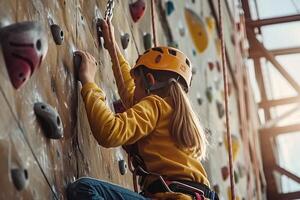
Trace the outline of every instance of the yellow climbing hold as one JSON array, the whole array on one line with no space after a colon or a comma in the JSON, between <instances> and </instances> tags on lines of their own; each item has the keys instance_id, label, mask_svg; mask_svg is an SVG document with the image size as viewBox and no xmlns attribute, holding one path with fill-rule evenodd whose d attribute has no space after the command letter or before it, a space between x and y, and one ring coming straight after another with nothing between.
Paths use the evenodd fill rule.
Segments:
<instances>
[{"instance_id":1,"label":"yellow climbing hold","mask_svg":"<svg viewBox=\"0 0 300 200\"><path fill-rule=\"evenodd\" d=\"M234 135L231 135L232 141L232 149L233 161L235 161L239 150L240 148L240 143L238 137ZM227 134L224 133L224 141L225 147L228 153L228 145L227 138Z\"/></svg>"},{"instance_id":2,"label":"yellow climbing hold","mask_svg":"<svg viewBox=\"0 0 300 200\"><path fill-rule=\"evenodd\" d=\"M205 25L202 19L193 11L187 8L185 10L185 17L188 27L190 33L193 41L195 45L198 52L202 53L208 46L208 35L206 30Z\"/></svg>"},{"instance_id":3,"label":"yellow climbing hold","mask_svg":"<svg viewBox=\"0 0 300 200\"><path fill-rule=\"evenodd\" d=\"M215 42L216 49L218 56L221 56L221 52L222 54L221 49L221 41L218 37L217 39L216 37Z\"/></svg>"},{"instance_id":4,"label":"yellow climbing hold","mask_svg":"<svg viewBox=\"0 0 300 200\"><path fill-rule=\"evenodd\" d=\"M214 17L210 16L206 17L206 22L208 29L209 32L212 32L215 28L215 21Z\"/></svg>"},{"instance_id":5,"label":"yellow climbing hold","mask_svg":"<svg viewBox=\"0 0 300 200\"><path fill-rule=\"evenodd\" d=\"M231 187L229 187L227 188L228 200L232 199L231 194ZM237 196L236 195L235 200L240 200L240 198L241 197Z\"/></svg>"}]
</instances>

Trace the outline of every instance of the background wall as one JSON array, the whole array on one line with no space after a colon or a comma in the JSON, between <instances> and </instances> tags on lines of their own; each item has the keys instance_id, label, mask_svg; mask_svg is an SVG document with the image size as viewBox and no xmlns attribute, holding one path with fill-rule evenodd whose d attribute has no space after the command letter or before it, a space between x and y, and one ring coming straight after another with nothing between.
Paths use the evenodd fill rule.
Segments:
<instances>
[{"instance_id":1,"label":"background wall","mask_svg":"<svg viewBox=\"0 0 300 200\"><path fill-rule=\"evenodd\" d=\"M48 0L42 1L38 0L12 1L5 0L0 2L0 23L2 27L18 22L27 21L39 21L44 27L47 32L48 42L48 53L40 68L34 73L29 81L20 90L15 90L11 85L2 53L0 57L0 103L1 107L0 118L0 152L2 160L0 164L0 199L65 199L65 188L68 183L82 176L90 176L110 181L132 189L131 173L121 176L118 167L118 161L123 159L127 160L126 155L120 148L105 149L99 146L91 134L80 93L81 86L75 77L73 62L73 52L78 49L84 49L90 52L100 64L96 79L97 83L105 90L107 97L107 105L113 109L112 103L118 99L114 78L112 73L110 57L105 49L98 42L96 31L96 19L103 17L106 7L106 0L62 0L56 1ZM225 116L219 116L217 102L224 105L224 97L222 73L219 67L221 63L218 28L215 18L217 13L217 1L195 0L183 1L179 0L167 1L157 1L156 11L157 33L158 40L160 45L176 44L179 49L186 53L192 62L194 74L192 88L189 95L195 109L207 131L210 143L208 159L204 162L212 187L220 193L221 199L228 199L229 179L221 168L226 166L228 162L225 137L226 131ZM259 199L262 175L259 168L260 161L256 139L257 118L251 92L247 84L247 74L243 60L243 30L237 30L238 25L242 27L239 16L236 21L232 19L232 11L225 2L223 6L225 33L230 76L230 104L231 130L236 149L236 157L234 163L236 174L236 188L239 199ZM115 37L121 47L120 36L125 33L130 33L130 42L128 48L122 51L130 64L134 65L138 55L144 53L143 34L151 32L150 0L146 1L147 5L145 15L138 23L134 23L130 16L129 5L133 0L116 1L112 23L115 27ZM64 138L59 140L51 140L45 137L33 111L33 104L40 101L45 102L53 106L60 114L64 130ZM207 46L201 52L197 50L195 42L192 40L185 16L186 11L196 13L197 23L192 26L202 28L204 35L199 35L199 42L207 42ZM12 168L24 168L28 170L29 184L23 191L17 191L12 181L11 172ZM57 24L64 30L64 41L62 45L55 45L49 26L53 23ZM166 11L171 4L175 7L171 13ZM251 118L246 119L245 112L252 114ZM246 110L247 106L253 108ZM248 93L244 93L246 87Z\"/></svg>"}]
</instances>

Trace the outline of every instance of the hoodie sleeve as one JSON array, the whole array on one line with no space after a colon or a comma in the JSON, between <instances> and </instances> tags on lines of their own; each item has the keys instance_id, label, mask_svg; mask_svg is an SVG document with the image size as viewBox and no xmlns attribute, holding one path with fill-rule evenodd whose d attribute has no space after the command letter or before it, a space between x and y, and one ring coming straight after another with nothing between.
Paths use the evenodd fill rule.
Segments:
<instances>
[{"instance_id":1,"label":"hoodie sleeve","mask_svg":"<svg viewBox=\"0 0 300 200\"><path fill-rule=\"evenodd\" d=\"M86 83L83 87L81 92L85 105L87 115L92 132L95 138L99 144L105 147L114 147L128 144L132 144L144 137L150 133L154 130L158 121L160 114L161 105L160 98L154 95L146 97L138 103L123 113L115 114L106 106L105 101L105 96L103 92L96 84L92 83Z\"/></svg>"}]
</instances>

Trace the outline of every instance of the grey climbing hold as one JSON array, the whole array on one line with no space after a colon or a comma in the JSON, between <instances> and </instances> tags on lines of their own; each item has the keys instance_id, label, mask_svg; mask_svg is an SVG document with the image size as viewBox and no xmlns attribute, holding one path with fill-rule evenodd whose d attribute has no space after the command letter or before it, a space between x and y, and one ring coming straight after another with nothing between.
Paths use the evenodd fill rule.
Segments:
<instances>
[{"instance_id":1,"label":"grey climbing hold","mask_svg":"<svg viewBox=\"0 0 300 200\"><path fill-rule=\"evenodd\" d=\"M127 171L127 164L126 163L123 159L118 161L119 169L121 175L125 175Z\"/></svg>"},{"instance_id":2,"label":"grey climbing hold","mask_svg":"<svg viewBox=\"0 0 300 200\"><path fill-rule=\"evenodd\" d=\"M50 27L52 35L54 40L57 45L61 45L63 43L64 37L64 33L62 29L61 29L59 25L55 24L52 24Z\"/></svg>"},{"instance_id":3,"label":"grey climbing hold","mask_svg":"<svg viewBox=\"0 0 300 200\"><path fill-rule=\"evenodd\" d=\"M55 109L54 109L48 104L40 102L34 104L34 111L36 115L40 121L43 129L45 133L46 137L53 139L59 139L63 137L63 127L61 119L59 115L56 111Z\"/></svg>"},{"instance_id":4,"label":"grey climbing hold","mask_svg":"<svg viewBox=\"0 0 300 200\"><path fill-rule=\"evenodd\" d=\"M122 48L125 49L127 48L130 40L130 35L127 33L126 33L121 36L121 40Z\"/></svg>"},{"instance_id":5,"label":"grey climbing hold","mask_svg":"<svg viewBox=\"0 0 300 200\"><path fill-rule=\"evenodd\" d=\"M14 168L16 169L11 169L11 176L14 184L17 190L21 191L22 190L26 188L28 184L28 178L29 180L28 173L27 169L21 168Z\"/></svg>"},{"instance_id":6,"label":"grey climbing hold","mask_svg":"<svg viewBox=\"0 0 300 200\"><path fill-rule=\"evenodd\" d=\"M152 35L149 33L145 33L143 37L144 50L145 49L146 50L152 47Z\"/></svg>"}]
</instances>

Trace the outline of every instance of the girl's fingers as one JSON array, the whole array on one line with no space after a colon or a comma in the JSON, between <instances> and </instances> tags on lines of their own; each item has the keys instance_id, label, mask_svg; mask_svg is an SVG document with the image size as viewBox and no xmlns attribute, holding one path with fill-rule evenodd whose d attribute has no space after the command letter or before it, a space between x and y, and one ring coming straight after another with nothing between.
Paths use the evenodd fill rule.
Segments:
<instances>
[{"instance_id":1,"label":"girl's fingers","mask_svg":"<svg viewBox=\"0 0 300 200\"><path fill-rule=\"evenodd\" d=\"M79 50L75 52L75 53L80 55L82 59L83 64L84 63L91 62L96 64L96 65L98 64L95 58L91 54L86 51Z\"/></svg>"}]
</instances>

